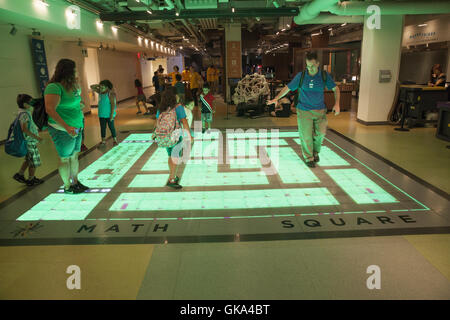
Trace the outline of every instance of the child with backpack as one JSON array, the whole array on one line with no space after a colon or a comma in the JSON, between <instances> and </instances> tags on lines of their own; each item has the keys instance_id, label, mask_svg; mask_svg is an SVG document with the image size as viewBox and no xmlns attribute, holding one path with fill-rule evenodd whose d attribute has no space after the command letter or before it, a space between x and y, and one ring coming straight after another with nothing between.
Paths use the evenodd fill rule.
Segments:
<instances>
[{"instance_id":1,"label":"child with backpack","mask_svg":"<svg viewBox=\"0 0 450 320\"><path fill-rule=\"evenodd\" d=\"M16 181L27 184L29 187L43 183L44 181L35 176L36 168L41 165L40 153L36 145L43 140L39 135L38 128L33 120L32 113L34 102L31 96L24 94L19 94L17 97L17 104L19 108L18 123L19 124L26 143L26 151L25 160L18 172L13 177ZM24 175L27 168L28 168L29 177L27 181L24 176Z\"/></svg>"},{"instance_id":2,"label":"child with backpack","mask_svg":"<svg viewBox=\"0 0 450 320\"><path fill-rule=\"evenodd\" d=\"M179 163L179 159L182 155L183 147L183 137L181 129L181 123L186 131L189 141L192 141L192 139L184 108L177 100L176 91L175 87L168 87L161 95L161 100L156 117L157 118L156 127L153 134L153 138L157 143L159 147L165 147L168 153L169 177L166 186L176 189L183 188L179 183L180 178L176 175Z\"/></svg>"}]
</instances>

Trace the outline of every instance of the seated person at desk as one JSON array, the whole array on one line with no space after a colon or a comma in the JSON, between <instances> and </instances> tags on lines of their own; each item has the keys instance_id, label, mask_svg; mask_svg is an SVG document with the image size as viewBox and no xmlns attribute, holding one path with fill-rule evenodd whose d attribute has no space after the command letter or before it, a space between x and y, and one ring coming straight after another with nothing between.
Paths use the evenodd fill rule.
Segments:
<instances>
[{"instance_id":1,"label":"seated person at desk","mask_svg":"<svg viewBox=\"0 0 450 320\"><path fill-rule=\"evenodd\" d=\"M444 87L446 82L446 75L442 72L442 68L440 64L436 64L432 66L430 77L430 81L428 82L428 86L437 87L435 86L440 86Z\"/></svg>"}]
</instances>

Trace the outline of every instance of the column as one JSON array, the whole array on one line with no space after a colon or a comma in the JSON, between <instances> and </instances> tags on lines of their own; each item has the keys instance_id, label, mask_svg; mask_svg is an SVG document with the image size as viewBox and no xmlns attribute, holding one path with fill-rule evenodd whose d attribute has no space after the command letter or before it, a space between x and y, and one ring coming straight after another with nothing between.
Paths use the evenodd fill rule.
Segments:
<instances>
[{"instance_id":1,"label":"column","mask_svg":"<svg viewBox=\"0 0 450 320\"><path fill-rule=\"evenodd\" d=\"M403 15L387 15L381 17L381 28L372 30L368 28L366 23L367 15L364 19L364 27L362 45L361 68L361 76L357 120L362 123L367 125L372 124L386 123L388 114L393 102L399 73L401 54L401 46L403 27ZM379 79L380 70L390 70L392 77L389 82L380 82Z\"/></svg>"},{"instance_id":2,"label":"column","mask_svg":"<svg viewBox=\"0 0 450 320\"><path fill-rule=\"evenodd\" d=\"M226 71L225 77L226 85L226 100L227 102L231 100L230 93L230 88L228 80L230 78L241 78L242 74L242 60L241 37L241 23L230 23L225 26L225 42L226 64L225 63Z\"/></svg>"}]
</instances>

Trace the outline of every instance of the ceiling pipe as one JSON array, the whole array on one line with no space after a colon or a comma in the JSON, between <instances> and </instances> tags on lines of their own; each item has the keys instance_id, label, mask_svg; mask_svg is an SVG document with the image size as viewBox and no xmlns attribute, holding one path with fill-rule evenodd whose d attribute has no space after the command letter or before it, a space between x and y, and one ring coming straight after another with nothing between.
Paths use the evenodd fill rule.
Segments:
<instances>
[{"instance_id":1,"label":"ceiling pipe","mask_svg":"<svg viewBox=\"0 0 450 320\"><path fill-rule=\"evenodd\" d=\"M351 1L346 1L338 4L335 4L322 11L328 11L339 16L352 15L368 15L372 12L367 12L367 8L371 5L377 5L380 9L381 15L402 15L409 14L407 15L422 14L441 14L450 13L450 1L405 1L401 2L395 1L388 2L368 1L361 2Z\"/></svg>"},{"instance_id":2,"label":"ceiling pipe","mask_svg":"<svg viewBox=\"0 0 450 320\"><path fill-rule=\"evenodd\" d=\"M339 0L313 0L313 1L305 5L300 8L300 13L295 18L294 16L294 21L297 25L304 24L305 21L312 20L318 17L321 11L327 11L327 9L334 5L338 3Z\"/></svg>"},{"instance_id":3,"label":"ceiling pipe","mask_svg":"<svg viewBox=\"0 0 450 320\"><path fill-rule=\"evenodd\" d=\"M364 21L364 16L362 15L348 16L340 16L332 14L326 13L321 13L321 14L312 20L308 20L299 22L299 23L295 22L295 18L294 17L294 22L298 25L319 24L332 24L353 23L363 23Z\"/></svg>"}]
</instances>

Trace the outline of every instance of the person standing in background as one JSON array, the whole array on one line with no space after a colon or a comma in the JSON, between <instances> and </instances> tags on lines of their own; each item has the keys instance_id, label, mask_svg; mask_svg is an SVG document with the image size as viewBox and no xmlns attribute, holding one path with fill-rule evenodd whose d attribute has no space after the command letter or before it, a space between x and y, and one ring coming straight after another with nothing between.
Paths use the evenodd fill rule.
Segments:
<instances>
[{"instance_id":1,"label":"person standing in background","mask_svg":"<svg viewBox=\"0 0 450 320\"><path fill-rule=\"evenodd\" d=\"M214 94L215 94L215 89L214 84L216 72L216 69L215 69L213 64L211 64L209 68L207 70L207 82L211 90L211 93Z\"/></svg>"},{"instance_id":2,"label":"person standing in background","mask_svg":"<svg viewBox=\"0 0 450 320\"><path fill-rule=\"evenodd\" d=\"M97 85L92 85L90 88L99 94L98 115L100 123L101 133L101 145L106 145L106 124L109 128L113 139L113 146L117 146L118 144L116 136L116 132L114 124L114 119L116 115L116 95L113 89L112 83L108 80L103 80Z\"/></svg>"},{"instance_id":3,"label":"person standing in background","mask_svg":"<svg viewBox=\"0 0 450 320\"><path fill-rule=\"evenodd\" d=\"M177 82L174 84L175 90L176 88L176 93L179 98L180 103L183 104L184 104L185 98L185 87L183 82L181 82L182 77L181 76L180 74L177 74L176 77Z\"/></svg>"},{"instance_id":4,"label":"person standing in background","mask_svg":"<svg viewBox=\"0 0 450 320\"><path fill-rule=\"evenodd\" d=\"M174 71L169 74L168 74L172 79L172 86L176 86L175 85L177 81L176 76L178 75L182 76L181 75L179 72L179 68L178 66L174 66L173 69Z\"/></svg>"},{"instance_id":5,"label":"person standing in background","mask_svg":"<svg viewBox=\"0 0 450 320\"><path fill-rule=\"evenodd\" d=\"M152 81L155 89L155 93L156 93L160 92L159 81L158 75L158 71L155 71L154 74L153 78L152 76Z\"/></svg>"},{"instance_id":6,"label":"person standing in background","mask_svg":"<svg viewBox=\"0 0 450 320\"><path fill-rule=\"evenodd\" d=\"M136 105L138 109L138 112L135 114L141 114L140 105L142 103L144 105L145 111L144 115L149 115L150 113L148 107L147 109L146 101L146 97L144 93L142 84L140 80L139 79L135 79L135 86L137 89Z\"/></svg>"},{"instance_id":7,"label":"person standing in background","mask_svg":"<svg viewBox=\"0 0 450 320\"><path fill-rule=\"evenodd\" d=\"M182 81L187 82L191 81L190 80L190 67L186 66L185 70L182 71Z\"/></svg>"},{"instance_id":8,"label":"person standing in background","mask_svg":"<svg viewBox=\"0 0 450 320\"><path fill-rule=\"evenodd\" d=\"M201 76L195 71L194 67L191 66L190 69L190 88L192 95L193 100L194 98L195 106L198 106L198 91L201 86L202 86L202 81L203 83Z\"/></svg>"}]
</instances>

